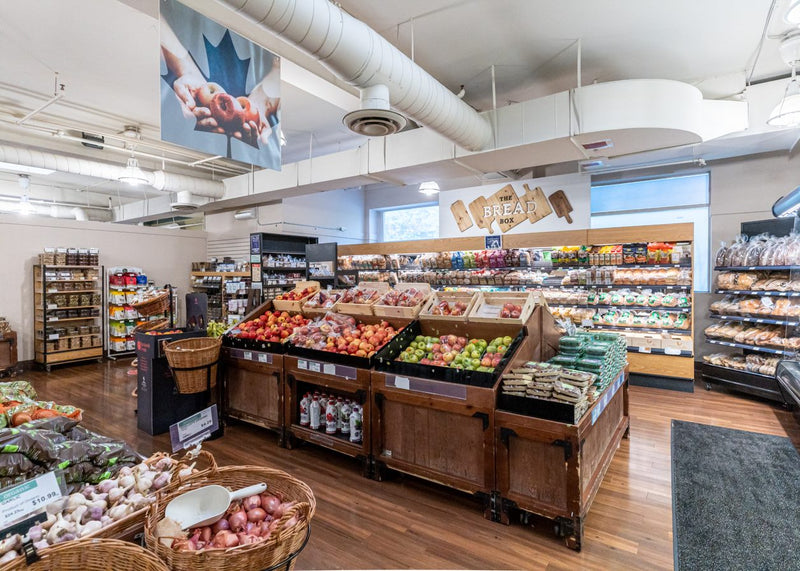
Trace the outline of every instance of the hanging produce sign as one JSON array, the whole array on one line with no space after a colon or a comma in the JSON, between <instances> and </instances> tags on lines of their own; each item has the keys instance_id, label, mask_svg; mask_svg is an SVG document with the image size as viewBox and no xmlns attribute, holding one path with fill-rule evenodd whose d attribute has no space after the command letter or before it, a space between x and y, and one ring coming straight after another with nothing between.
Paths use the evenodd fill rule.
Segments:
<instances>
[{"instance_id":1,"label":"hanging produce sign","mask_svg":"<svg viewBox=\"0 0 800 571\"><path fill-rule=\"evenodd\" d=\"M163 0L159 2L161 9L160 41L161 45L160 93L161 97L161 136L163 140L214 155L277 170L281 168L280 123L280 60L277 56L174 0Z\"/></svg>"},{"instance_id":2,"label":"hanging produce sign","mask_svg":"<svg viewBox=\"0 0 800 571\"><path fill-rule=\"evenodd\" d=\"M516 182L493 187L494 192L487 192L486 186L443 192L440 196L440 206L449 208L440 208L440 238L462 234L503 234L513 231L531 232L531 225L536 225L536 230L548 231L558 229L585 228L589 226L589 179L583 175L568 175L564 176Z\"/></svg>"}]
</instances>

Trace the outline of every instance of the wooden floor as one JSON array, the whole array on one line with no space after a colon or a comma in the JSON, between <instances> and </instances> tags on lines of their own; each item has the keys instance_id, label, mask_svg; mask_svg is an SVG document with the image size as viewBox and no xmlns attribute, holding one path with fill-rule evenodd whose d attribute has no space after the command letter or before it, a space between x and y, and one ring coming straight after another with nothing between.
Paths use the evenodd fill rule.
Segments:
<instances>
[{"instance_id":1,"label":"wooden floor","mask_svg":"<svg viewBox=\"0 0 800 571\"><path fill-rule=\"evenodd\" d=\"M670 419L677 419L787 436L800 446L800 428L791 414L770 404L735 395L698 389L694 394L637 387L630 387L631 434L617 452L587 518L583 550L579 553L566 549L543 522L535 528L518 525L505 526L484 520L478 503L472 498L407 476L378 483L361 477L358 463L310 445L291 451L277 447L274 433L243 424L228 426L224 438L205 444L221 464L262 464L286 470L310 485L319 501L310 543L300 557L297 569L420 568L539 569L559 570L594 569L673 569L673 559L670 470ZM32 380L41 397L85 408L84 424L91 429L128 441L144 454L169 449L168 435L152 437L136 429L135 399L128 396L135 385L135 376L127 376L125 364L104 363L56 369L50 374L31 372L21 376Z\"/></svg>"}]
</instances>

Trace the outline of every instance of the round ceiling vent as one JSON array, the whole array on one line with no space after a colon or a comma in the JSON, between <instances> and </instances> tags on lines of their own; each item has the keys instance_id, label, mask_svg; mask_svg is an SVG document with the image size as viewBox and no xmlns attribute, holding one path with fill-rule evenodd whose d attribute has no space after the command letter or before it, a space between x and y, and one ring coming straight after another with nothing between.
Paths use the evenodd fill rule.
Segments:
<instances>
[{"instance_id":1,"label":"round ceiling vent","mask_svg":"<svg viewBox=\"0 0 800 571\"><path fill-rule=\"evenodd\" d=\"M344 116L343 123L352 131L358 134L370 137L377 137L390 135L399 132L406 126L407 122L406 118L402 115L396 112L386 109L362 109L351 112Z\"/></svg>"}]
</instances>

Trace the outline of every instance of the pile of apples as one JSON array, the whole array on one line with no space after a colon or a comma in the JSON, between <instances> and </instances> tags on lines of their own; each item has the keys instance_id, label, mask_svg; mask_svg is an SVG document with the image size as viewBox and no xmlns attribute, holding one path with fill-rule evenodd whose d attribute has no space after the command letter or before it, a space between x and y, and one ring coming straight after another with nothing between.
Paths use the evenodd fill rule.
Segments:
<instances>
[{"instance_id":1,"label":"pile of apples","mask_svg":"<svg viewBox=\"0 0 800 571\"><path fill-rule=\"evenodd\" d=\"M483 339L474 339L470 340L452 335L444 335L439 338L419 335L400 354L395 360L403 362L485 372L493 372L499 364L512 341L512 337L498 337L490 343Z\"/></svg>"},{"instance_id":2,"label":"pile of apples","mask_svg":"<svg viewBox=\"0 0 800 571\"><path fill-rule=\"evenodd\" d=\"M321 290L305 302L304 306L311 308L330 308L342 297L342 293L330 291Z\"/></svg>"},{"instance_id":3,"label":"pile of apples","mask_svg":"<svg viewBox=\"0 0 800 571\"><path fill-rule=\"evenodd\" d=\"M383 296L379 303L381 305L403 307L415 307L423 301L425 293L413 287L405 290L390 290Z\"/></svg>"},{"instance_id":4,"label":"pile of apples","mask_svg":"<svg viewBox=\"0 0 800 571\"><path fill-rule=\"evenodd\" d=\"M288 301L298 301L303 299L307 297L316 291L316 288L306 287L301 290L296 289L279 295L274 298L275 300Z\"/></svg>"},{"instance_id":5,"label":"pile of apples","mask_svg":"<svg viewBox=\"0 0 800 571\"><path fill-rule=\"evenodd\" d=\"M504 337L497 337L491 341L481 359L480 366L488 368L491 372L499 365L510 344L514 341L509 335Z\"/></svg>"},{"instance_id":6,"label":"pile of apples","mask_svg":"<svg viewBox=\"0 0 800 571\"><path fill-rule=\"evenodd\" d=\"M519 318L522 312L522 306L510 303L507 303L503 305L500 316L502 318Z\"/></svg>"},{"instance_id":7,"label":"pile of apples","mask_svg":"<svg viewBox=\"0 0 800 571\"><path fill-rule=\"evenodd\" d=\"M467 303L460 301L455 301L452 305L447 301L442 301L434 307L432 311L432 315L461 316L466 312L467 307Z\"/></svg>"},{"instance_id":8,"label":"pile of apples","mask_svg":"<svg viewBox=\"0 0 800 571\"><path fill-rule=\"evenodd\" d=\"M446 335L439 337L424 336L420 335L415 338L404 351L395 360L403 362L446 367L453 363L467 344L467 338L451 335Z\"/></svg>"},{"instance_id":9,"label":"pile of apples","mask_svg":"<svg viewBox=\"0 0 800 571\"><path fill-rule=\"evenodd\" d=\"M287 312L273 311L269 311L264 314L252 320L240 323L231 333L232 336L237 338L271 342L281 342L287 339L293 332L298 327L305 325L310 321L300 314L291 315Z\"/></svg>"},{"instance_id":10,"label":"pile of apples","mask_svg":"<svg viewBox=\"0 0 800 571\"><path fill-rule=\"evenodd\" d=\"M345 291L341 299L341 303L366 304L372 303L379 297L379 293L377 290L370 288L363 288L356 286Z\"/></svg>"},{"instance_id":11,"label":"pile of apples","mask_svg":"<svg viewBox=\"0 0 800 571\"><path fill-rule=\"evenodd\" d=\"M397 330L386 321L382 321L377 324L367 324L358 322L355 318L338 314L329 313L324 316L297 329L290 340L293 345L304 348L360 357L371 357L397 334Z\"/></svg>"}]
</instances>

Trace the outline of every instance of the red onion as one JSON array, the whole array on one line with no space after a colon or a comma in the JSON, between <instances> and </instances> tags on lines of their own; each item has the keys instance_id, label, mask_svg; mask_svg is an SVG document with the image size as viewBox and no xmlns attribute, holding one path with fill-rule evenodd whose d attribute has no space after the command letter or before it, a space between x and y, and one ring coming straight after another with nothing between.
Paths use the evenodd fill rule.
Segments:
<instances>
[{"instance_id":1,"label":"red onion","mask_svg":"<svg viewBox=\"0 0 800 571\"><path fill-rule=\"evenodd\" d=\"M196 549L195 544L187 539L180 539L174 541L172 545L172 549L178 551L195 551Z\"/></svg>"},{"instance_id":2,"label":"red onion","mask_svg":"<svg viewBox=\"0 0 800 571\"><path fill-rule=\"evenodd\" d=\"M258 507L252 509L247 513L247 517L250 522L259 522L264 520L267 515L265 511L262 508Z\"/></svg>"},{"instance_id":3,"label":"red onion","mask_svg":"<svg viewBox=\"0 0 800 571\"><path fill-rule=\"evenodd\" d=\"M225 548L234 547L239 544L239 539L236 534L228 530L222 530L215 535L213 542L214 547Z\"/></svg>"},{"instance_id":4,"label":"red onion","mask_svg":"<svg viewBox=\"0 0 800 571\"><path fill-rule=\"evenodd\" d=\"M269 537L271 531L270 526L270 522L266 521L261 522L260 525L259 532L261 536L265 539Z\"/></svg>"},{"instance_id":5,"label":"red onion","mask_svg":"<svg viewBox=\"0 0 800 571\"><path fill-rule=\"evenodd\" d=\"M239 545L247 545L260 542L262 538L256 535L250 534L240 533L237 534Z\"/></svg>"},{"instance_id":6,"label":"red onion","mask_svg":"<svg viewBox=\"0 0 800 571\"><path fill-rule=\"evenodd\" d=\"M276 497L272 495L268 494L261 494L261 507L269 514L273 514L280 504L280 500Z\"/></svg>"},{"instance_id":7,"label":"red onion","mask_svg":"<svg viewBox=\"0 0 800 571\"><path fill-rule=\"evenodd\" d=\"M276 519L280 519L284 515L288 509L295 504L294 500L289 502L285 502L280 504L274 511L273 515Z\"/></svg>"},{"instance_id":8,"label":"red onion","mask_svg":"<svg viewBox=\"0 0 800 571\"><path fill-rule=\"evenodd\" d=\"M200 540L204 542L204 543L208 543L211 539L212 535L212 530L210 527L206 526L201 528L200 529Z\"/></svg>"},{"instance_id":9,"label":"red onion","mask_svg":"<svg viewBox=\"0 0 800 571\"><path fill-rule=\"evenodd\" d=\"M221 518L210 527L214 535L215 534L223 530L230 530L229 522L225 517Z\"/></svg>"},{"instance_id":10,"label":"red onion","mask_svg":"<svg viewBox=\"0 0 800 571\"><path fill-rule=\"evenodd\" d=\"M237 532L241 531L244 527L247 521L247 514L245 511L241 510L234 513L228 517L228 521L230 528L233 532Z\"/></svg>"},{"instance_id":11,"label":"red onion","mask_svg":"<svg viewBox=\"0 0 800 571\"><path fill-rule=\"evenodd\" d=\"M260 508L262 503L261 497L258 495L253 495L244 499L242 503L242 507L247 511L249 511L255 508Z\"/></svg>"}]
</instances>

